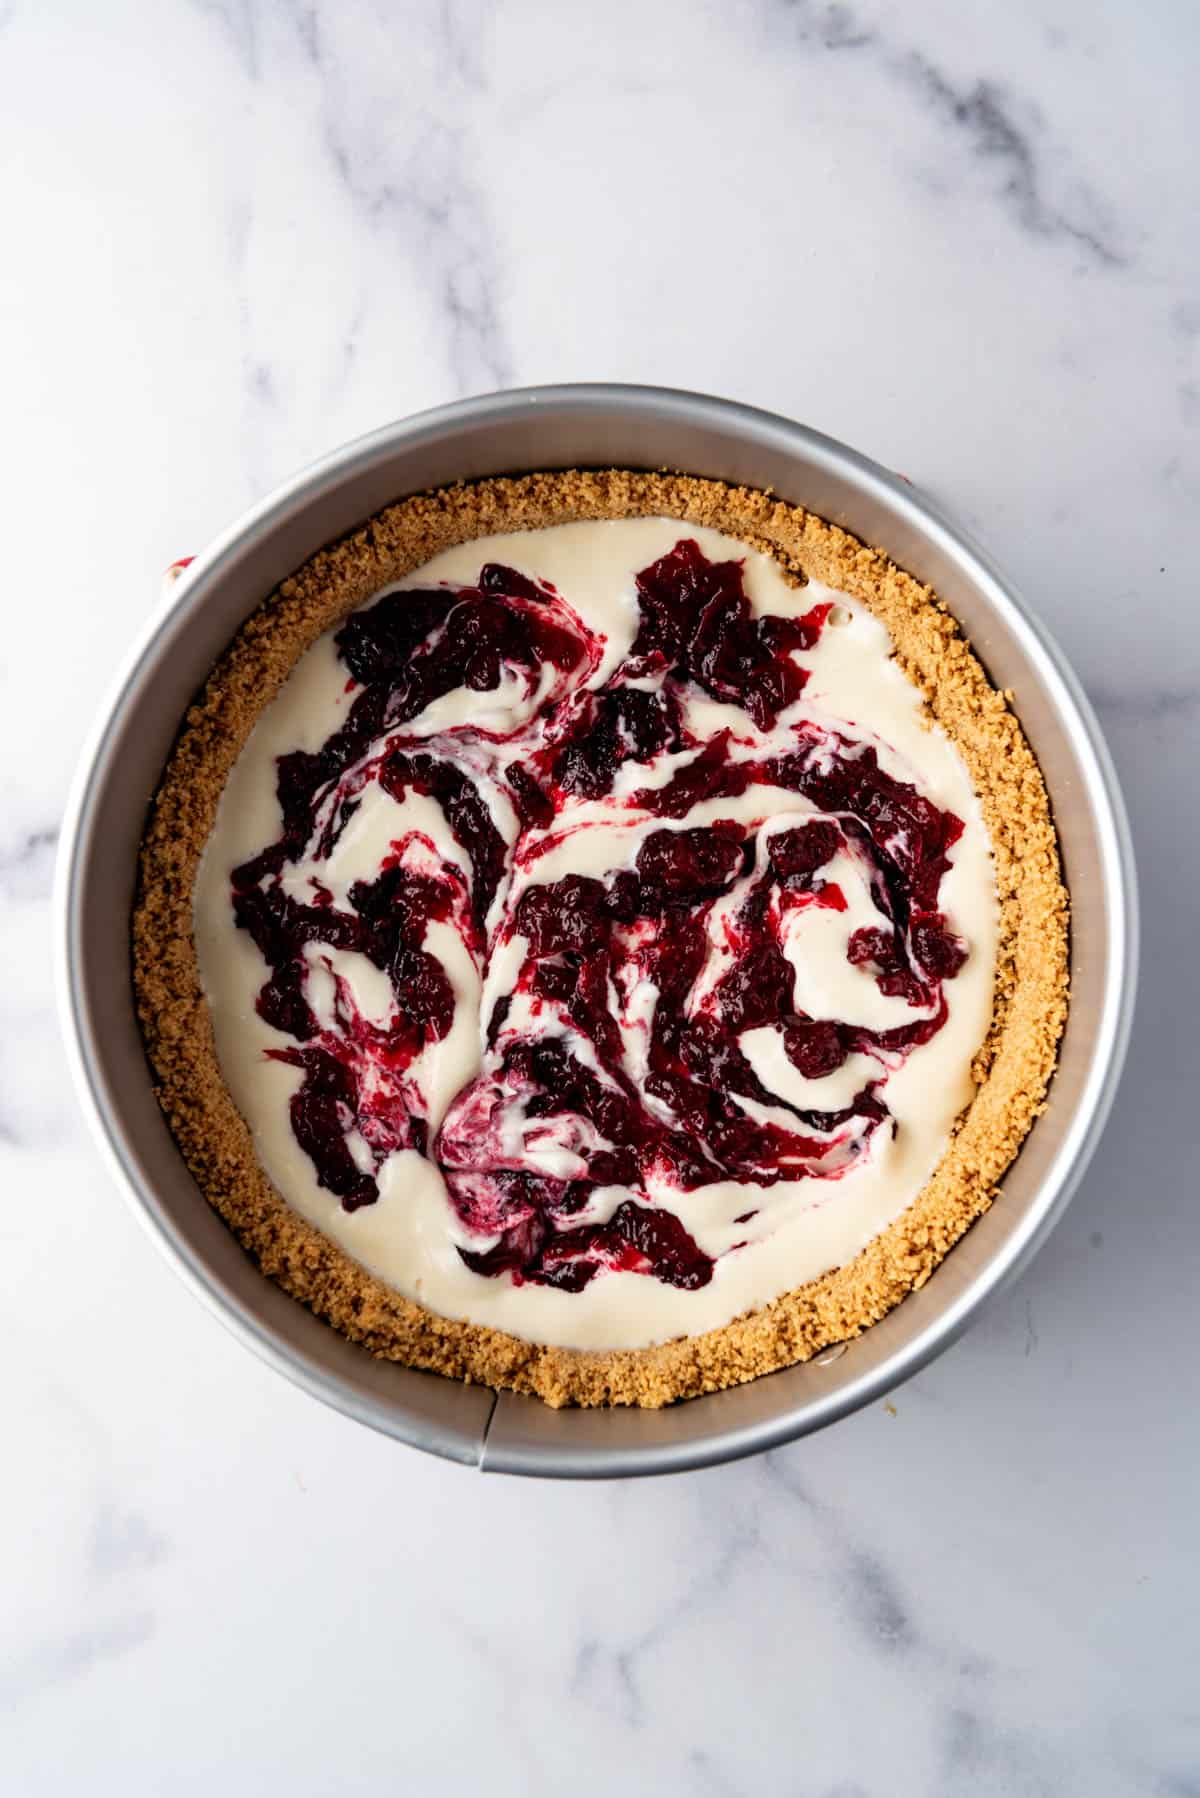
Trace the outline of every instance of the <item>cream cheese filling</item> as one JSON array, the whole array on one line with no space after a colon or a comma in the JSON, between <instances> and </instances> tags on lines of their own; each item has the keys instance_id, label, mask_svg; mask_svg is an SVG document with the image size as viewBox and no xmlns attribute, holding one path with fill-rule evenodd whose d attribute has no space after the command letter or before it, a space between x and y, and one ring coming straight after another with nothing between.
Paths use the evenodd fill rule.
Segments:
<instances>
[{"instance_id":1,"label":"cream cheese filling","mask_svg":"<svg viewBox=\"0 0 1200 1798\"><path fill-rule=\"evenodd\" d=\"M651 1174L644 1192L677 1215L715 1265L708 1285L688 1291L641 1273L603 1270L578 1293L471 1272L457 1250L482 1246L462 1225L436 1162L410 1149L395 1151L375 1170L379 1199L350 1213L324 1188L292 1131L288 1108L302 1072L268 1055L295 1043L258 1016L254 1001L270 970L248 935L234 925L230 873L280 835L275 758L300 748L315 752L345 718L353 697L329 632L309 650L258 722L230 776L194 886L196 950L223 1076L252 1133L261 1165L287 1203L384 1282L437 1312L541 1342L582 1349L631 1349L715 1328L850 1260L916 1198L944 1151L956 1118L973 1093L970 1065L990 1023L998 914L989 840L964 764L947 736L924 717L919 694L891 658L888 632L862 605L813 583L796 590L770 557L709 530L658 518L580 523L472 541L445 552L397 585L473 584L484 562L499 562L556 589L603 648L585 682L600 686L629 652L639 625L634 575L688 537L712 560L742 559L746 592L757 615L800 616L824 598L838 607L813 649L799 656L810 677L800 700L765 733L741 709L688 690L684 722L701 739L730 729L735 757L779 753L793 742L797 718L874 747L881 767L964 821L937 902L969 953L963 969L943 986L948 1018L931 1041L898 1058L852 1055L835 1073L809 1081L787 1059L776 1029L748 1029L738 1044L763 1085L783 1103L831 1111L875 1079L897 1128L876 1130L862 1156L836 1179L805 1176L768 1186L723 1179L684 1193ZM755 830L760 861L771 833L822 813L790 789L753 785L736 798L702 799L681 819L637 810L631 795L666 784L694 750L621 767L609 799L570 802L544 839L532 831L487 917L497 954L481 960L452 920L429 923L422 947L441 964L456 997L453 1028L414 1059L404 1078L433 1135L451 1103L483 1066L486 1026L498 998L511 997L506 1033L534 1027L525 996L511 992L524 956L523 938L494 936L524 887L629 867L649 834L731 819ZM870 968L850 964L845 951L853 930L882 922L863 869L848 851L821 872L843 890L846 910L801 906L784 919L781 943L794 974L797 1009L884 1030L922 1014L880 992ZM466 905L472 867L436 801L410 791L399 801L372 785L330 856L289 865L287 887L301 897L315 878L339 900L355 881L371 881L398 843L413 866L457 869ZM519 825L507 796L487 775L487 746L473 732L507 736L528 726L555 686L546 667L534 688L506 669L496 690L448 692L403 727L405 736L431 739L474 780L505 843L515 843ZM385 1026L396 999L385 976L362 956L313 945L306 951L308 1000L323 1025L333 1019L339 980L364 1018ZM570 1180L587 1164L582 1119L523 1119L513 1149L531 1170ZM626 1074L640 1081L657 995L651 982L630 977L627 991L612 993ZM720 927L733 893L710 916L711 957L688 1003L701 1006L728 958ZM594 1189L578 1221L603 1222L630 1193L618 1186ZM773 1108L742 1100L747 1115L769 1124ZM370 1150L350 1131L349 1150L358 1160Z\"/></svg>"}]
</instances>

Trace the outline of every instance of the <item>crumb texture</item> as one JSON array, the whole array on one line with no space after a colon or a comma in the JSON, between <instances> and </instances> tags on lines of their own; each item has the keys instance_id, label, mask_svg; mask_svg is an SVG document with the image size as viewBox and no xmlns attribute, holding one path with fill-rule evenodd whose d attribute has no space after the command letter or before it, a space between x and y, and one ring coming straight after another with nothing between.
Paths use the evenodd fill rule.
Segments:
<instances>
[{"instance_id":1,"label":"crumb texture","mask_svg":"<svg viewBox=\"0 0 1200 1798\"><path fill-rule=\"evenodd\" d=\"M1043 1105L1067 1011L1068 908L1045 784L1006 696L996 691L938 598L883 555L812 514L763 493L688 476L609 470L539 474L445 488L401 501L311 559L258 607L225 652L186 717L152 804L142 845L133 923L133 968L138 1010L161 1107L193 1177L265 1275L373 1354L458 1379L535 1395L553 1405L660 1405L751 1380L858 1335L921 1285L996 1196L997 1186ZM815 578L865 603L890 631L898 660L962 755L978 793L994 851L1001 918L993 1020L973 1068L977 1088L937 1169L913 1204L850 1263L717 1330L650 1349L597 1354L549 1347L434 1314L378 1281L289 1208L258 1165L251 1136L219 1073L192 937L191 891L225 781L256 721L307 647L351 610L453 544L486 535L580 520L659 515L719 530L773 554L792 575Z\"/></svg>"}]
</instances>

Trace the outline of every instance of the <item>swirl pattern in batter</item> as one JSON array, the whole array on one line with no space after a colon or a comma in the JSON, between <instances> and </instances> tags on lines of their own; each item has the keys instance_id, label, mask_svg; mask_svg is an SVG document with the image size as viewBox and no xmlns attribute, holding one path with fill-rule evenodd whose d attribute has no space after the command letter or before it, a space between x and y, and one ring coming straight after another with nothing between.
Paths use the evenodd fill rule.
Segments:
<instances>
[{"instance_id":1,"label":"swirl pattern in batter","mask_svg":"<svg viewBox=\"0 0 1200 1798\"><path fill-rule=\"evenodd\" d=\"M890 657L887 634L865 609L824 587L794 584L770 557L703 528L645 519L574 524L460 545L353 614L311 649L259 722L230 779L196 885L196 942L223 1071L270 1177L288 1202L381 1278L435 1310L562 1346L622 1349L712 1328L849 1259L917 1196L972 1091L970 1065L990 1021L997 920L988 838L963 764Z\"/></svg>"}]
</instances>

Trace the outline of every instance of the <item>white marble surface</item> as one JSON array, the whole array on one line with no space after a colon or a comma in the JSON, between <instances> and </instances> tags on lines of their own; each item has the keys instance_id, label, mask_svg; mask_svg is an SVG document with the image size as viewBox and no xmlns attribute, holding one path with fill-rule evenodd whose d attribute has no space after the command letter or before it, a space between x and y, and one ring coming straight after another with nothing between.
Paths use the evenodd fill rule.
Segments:
<instances>
[{"instance_id":1,"label":"white marble surface","mask_svg":"<svg viewBox=\"0 0 1200 1798\"><path fill-rule=\"evenodd\" d=\"M302 0L10 0L0 8L0 373L6 653L0 672L0 1351L6 1371L0 1463L0 1785L11 1794L654 1793L1162 1795L1200 1792L1197 1437L1197 774L1200 751L1200 276L1195 82L1200 19L1187 0L782 3ZM46 923L57 819L87 716L157 592L160 570L313 455L396 414L505 383L608 377L700 387L780 409L851 441L931 488L1001 556L1072 656L1106 723L1134 817L1147 912L1144 986L1130 1068L1100 1154L1066 1221L1033 1268L950 1354L884 1405L765 1460L671 1480L587 1488L504 1482L424 1459L319 1408L252 1360L187 1296L117 1199L68 1092L51 999Z\"/></svg>"}]
</instances>

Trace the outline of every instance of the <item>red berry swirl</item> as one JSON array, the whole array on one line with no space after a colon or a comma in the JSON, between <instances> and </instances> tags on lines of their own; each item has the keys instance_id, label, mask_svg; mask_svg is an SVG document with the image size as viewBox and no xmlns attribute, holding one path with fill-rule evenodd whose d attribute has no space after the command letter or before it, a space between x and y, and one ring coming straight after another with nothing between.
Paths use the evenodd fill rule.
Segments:
<instances>
[{"instance_id":1,"label":"red berry swirl","mask_svg":"<svg viewBox=\"0 0 1200 1798\"><path fill-rule=\"evenodd\" d=\"M290 1103L291 1128L325 1188L349 1211L375 1202L379 1167L398 1149L436 1160L469 1246L458 1251L473 1272L577 1292L611 1268L695 1290L712 1280L714 1262L688 1227L689 1196L720 1181L747 1186L746 1224L767 1188L803 1177L836 1182L861 1161L876 1133L894 1127L885 1097L888 1074L944 1025L944 990L967 956L939 907L939 888L963 823L882 767L875 747L804 713L805 656L827 627L828 603L797 617L755 616L738 561L713 562L687 537L636 576L639 625L625 658L599 682L604 646L558 593L502 565L485 564L474 585L396 591L347 619L335 639L354 696L342 724L318 749L278 759L281 835L232 873L233 914L270 967L256 1009L289 1043L270 1052L303 1072ZM852 930L838 952L907 1011L886 1029L805 1010L800 1002L806 925L819 913L847 913L849 879L869 897L871 923ZM392 842L376 873L335 898L320 872L373 787L399 801L412 794L436 804L464 859L451 864L416 830ZM432 1121L419 1074L423 1053L450 1033L460 998L429 937L434 923L457 930L484 984L480 1069ZM745 1042L749 1032L770 1032L802 1082L861 1067L862 1079L834 1108L817 1109L767 1085ZM322 950L359 954L391 985L387 1015L366 1014L330 961L335 999L318 1016L309 982ZM523 722L506 734L461 720L428 729L429 709L453 692L493 693L505 683L526 698ZM600 830L611 855L572 855ZM697 697L716 724L697 727Z\"/></svg>"}]
</instances>

